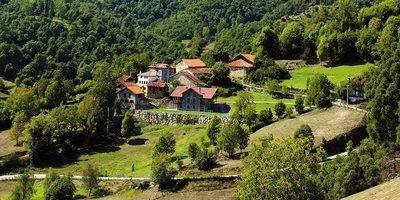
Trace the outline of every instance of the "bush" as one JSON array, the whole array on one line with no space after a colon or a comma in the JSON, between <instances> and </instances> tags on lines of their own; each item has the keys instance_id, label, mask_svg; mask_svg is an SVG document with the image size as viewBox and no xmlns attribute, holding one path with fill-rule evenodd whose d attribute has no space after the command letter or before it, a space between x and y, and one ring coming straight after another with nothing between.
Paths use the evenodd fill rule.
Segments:
<instances>
[{"instance_id":1,"label":"bush","mask_svg":"<svg viewBox=\"0 0 400 200\"><path fill-rule=\"evenodd\" d=\"M288 118L292 118L293 116L293 108L289 106L287 106L285 110L285 116Z\"/></svg>"},{"instance_id":2,"label":"bush","mask_svg":"<svg viewBox=\"0 0 400 200\"><path fill-rule=\"evenodd\" d=\"M308 142L311 147L314 145L314 136L312 130L310 126L306 124L305 124L303 125L302 125L296 130L294 134L294 138L306 138Z\"/></svg>"},{"instance_id":3,"label":"bush","mask_svg":"<svg viewBox=\"0 0 400 200\"><path fill-rule=\"evenodd\" d=\"M197 155L199 150L199 146L195 143L190 143L188 147L188 154L192 161L193 162L197 157Z\"/></svg>"},{"instance_id":4,"label":"bush","mask_svg":"<svg viewBox=\"0 0 400 200\"><path fill-rule=\"evenodd\" d=\"M172 134L168 133L161 136L158 140L154 148L153 157L157 156L159 154L172 154L175 152L175 148L176 142L174 137Z\"/></svg>"},{"instance_id":5,"label":"bush","mask_svg":"<svg viewBox=\"0 0 400 200\"><path fill-rule=\"evenodd\" d=\"M275 113L278 118L282 118L285 115L286 105L281 101L275 105L274 109Z\"/></svg>"},{"instance_id":6,"label":"bush","mask_svg":"<svg viewBox=\"0 0 400 200\"><path fill-rule=\"evenodd\" d=\"M20 167L21 167L20 161L19 157L17 153L13 153L6 156L1 160L0 165L0 173L4 174L15 170Z\"/></svg>"},{"instance_id":7,"label":"bush","mask_svg":"<svg viewBox=\"0 0 400 200\"><path fill-rule=\"evenodd\" d=\"M259 115L259 121L260 121L265 125L271 124L273 120L273 114L270 108L264 110L262 110Z\"/></svg>"},{"instance_id":8,"label":"bush","mask_svg":"<svg viewBox=\"0 0 400 200\"><path fill-rule=\"evenodd\" d=\"M135 120L133 112L130 110L128 110L125 114L123 119L122 121L121 130L121 134L123 137L128 138L132 136L140 135L141 131L141 128L137 126L137 121Z\"/></svg>"},{"instance_id":9,"label":"bush","mask_svg":"<svg viewBox=\"0 0 400 200\"><path fill-rule=\"evenodd\" d=\"M176 176L177 172L171 165L171 157L166 154L158 154L153 160L151 166L151 179L154 183L159 185L159 189L167 189L173 182L173 178Z\"/></svg>"},{"instance_id":10,"label":"bush","mask_svg":"<svg viewBox=\"0 0 400 200\"><path fill-rule=\"evenodd\" d=\"M30 178L30 174L25 172L18 178L17 183L12 191L10 199L13 200L30 200L34 192L34 186L35 180Z\"/></svg>"},{"instance_id":11,"label":"bush","mask_svg":"<svg viewBox=\"0 0 400 200\"><path fill-rule=\"evenodd\" d=\"M304 111L304 98L301 96L296 96L295 102L295 106L294 106L296 111L298 114L302 114Z\"/></svg>"},{"instance_id":12,"label":"bush","mask_svg":"<svg viewBox=\"0 0 400 200\"><path fill-rule=\"evenodd\" d=\"M234 119L222 125L221 131L217 138L217 144L219 149L226 152L230 158L233 156L237 148L243 149L247 147L249 134L242 128L238 120Z\"/></svg>"},{"instance_id":13,"label":"bush","mask_svg":"<svg viewBox=\"0 0 400 200\"><path fill-rule=\"evenodd\" d=\"M94 192L95 192L100 189L99 183L99 179L98 178L100 174L96 168L94 168L91 164L87 164L83 171L83 176L82 180L84 188L87 190L88 194L88 196L91 196L93 191Z\"/></svg>"},{"instance_id":14,"label":"bush","mask_svg":"<svg viewBox=\"0 0 400 200\"><path fill-rule=\"evenodd\" d=\"M195 160L195 165L201 170L208 170L212 168L216 165L216 161L217 157L216 156L217 152L212 148L211 147L207 147L203 145L197 152Z\"/></svg>"},{"instance_id":15,"label":"bush","mask_svg":"<svg viewBox=\"0 0 400 200\"><path fill-rule=\"evenodd\" d=\"M73 200L74 198L74 193L76 189L70 177L59 177L61 178L57 178L50 186L47 191L45 195L45 199L48 200Z\"/></svg>"}]
</instances>

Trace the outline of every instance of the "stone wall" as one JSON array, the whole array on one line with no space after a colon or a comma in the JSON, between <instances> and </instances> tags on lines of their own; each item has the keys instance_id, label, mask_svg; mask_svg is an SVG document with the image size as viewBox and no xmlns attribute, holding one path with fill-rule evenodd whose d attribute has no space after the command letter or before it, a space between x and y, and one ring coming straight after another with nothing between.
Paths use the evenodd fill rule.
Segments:
<instances>
[{"instance_id":1,"label":"stone wall","mask_svg":"<svg viewBox=\"0 0 400 200\"><path fill-rule=\"evenodd\" d=\"M139 110L135 110L135 117L148 123L155 124L177 125L178 124L207 124L209 123L213 116L206 115L188 114L179 113L165 112L155 112ZM226 122L230 120L230 117L227 115L216 115L221 119L222 123Z\"/></svg>"}]
</instances>

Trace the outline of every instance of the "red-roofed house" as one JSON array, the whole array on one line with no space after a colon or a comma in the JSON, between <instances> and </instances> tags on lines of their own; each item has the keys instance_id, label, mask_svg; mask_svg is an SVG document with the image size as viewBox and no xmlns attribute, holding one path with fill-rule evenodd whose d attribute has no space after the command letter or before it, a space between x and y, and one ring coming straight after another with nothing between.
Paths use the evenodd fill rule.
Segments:
<instances>
[{"instance_id":1,"label":"red-roofed house","mask_svg":"<svg viewBox=\"0 0 400 200\"><path fill-rule=\"evenodd\" d=\"M179 85L184 86L193 87L197 87L206 86L207 84L202 81L197 77L189 71L188 70L184 70L178 73L174 76L173 81L176 81Z\"/></svg>"},{"instance_id":2,"label":"red-roofed house","mask_svg":"<svg viewBox=\"0 0 400 200\"><path fill-rule=\"evenodd\" d=\"M170 96L171 98L170 107L171 109L180 110L193 111L212 112L214 105L214 101L217 95L217 89L215 88L196 87L178 86L172 93Z\"/></svg>"},{"instance_id":3,"label":"red-roofed house","mask_svg":"<svg viewBox=\"0 0 400 200\"><path fill-rule=\"evenodd\" d=\"M230 68L230 77L233 79L241 79L241 78L245 77L248 70L253 67L255 59L255 56L250 54L240 54L236 56L226 65Z\"/></svg>"},{"instance_id":4,"label":"red-roofed house","mask_svg":"<svg viewBox=\"0 0 400 200\"><path fill-rule=\"evenodd\" d=\"M172 77L175 73L175 69L173 68L168 64L161 63L157 63L148 67L152 70L158 71L157 72L160 79L168 83L171 81Z\"/></svg>"},{"instance_id":5,"label":"red-roofed house","mask_svg":"<svg viewBox=\"0 0 400 200\"><path fill-rule=\"evenodd\" d=\"M186 69L197 68L207 68L206 64L200 59L182 59L182 61L176 65L176 71L177 73L181 71Z\"/></svg>"},{"instance_id":6,"label":"red-roofed house","mask_svg":"<svg viewBox=\"0 0 400 200\"><path fill-rule=\"evenodd\" d=\"M123 75L119 80L120 84L118 85L117 92L117 98L120 100L122 109L142 109L147 107L148 103L144 95L144 91L135 83L132 77L125 75Z\"/></svg>"}]
</instances>

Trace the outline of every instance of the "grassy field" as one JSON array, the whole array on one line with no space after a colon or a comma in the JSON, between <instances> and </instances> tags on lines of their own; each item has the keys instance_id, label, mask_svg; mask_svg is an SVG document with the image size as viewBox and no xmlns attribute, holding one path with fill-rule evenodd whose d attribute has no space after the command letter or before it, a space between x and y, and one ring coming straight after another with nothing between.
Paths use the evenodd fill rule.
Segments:
<instances>
[{"instance_id":1,"label":"grassy field","mask_svg":"<svg viewBox=\"0 0 400 200\"><path fill-rule=\"evenodd\" d=\"M365 71L369 68L373 66L372 64L365 64L361 65L345 65L334 67L324 67L319 65L304 67L290 71L292 78L288 80L282 81L282 85L289 87L292 87L302 89L306 89L307 80L311 77L316 74L325 74L332 83L337 84L341 83L349 78L361 75Z\"/></svg>"},{"instance_id":2,"label":"grassy field","mask_svg":"<svg viewBox=\"0 0 400 200\"><path fill-rule=\"evenodd\" d=\"M125 176L146 177L150 175L150 166L152 159L152 149L159 136L165 133L170 133L174 134L176 141L176 155L187 156L187 152L186 151L189 143L194 142L200 142L202 137L206 135L205 129L205 125L185 125L177 126L156 125L148 126L142 128L143 135L135 137L139 139L147 140L144 145L130 145L126 144L111 149L107 151L103 150L102 152L94 152L90 154L82 155L77 159L75 163L54 167L53 168L56 172L64 174L71 173L78 176L82 171L86 164L90 163L99 168L99 169L104 175L111 176ZM48 168L36 169L36 172L44 172L48 171ZM132 164L134 164L135 171L132 173Z\"/></svg>"},{"instance_id":3,"label":"grassy field","mask_svg":"<svg viewBox=\"0 0 400 200\"><path fill-rule=\"evenodd\" d=\"M315 137L317 143L321 142L323 137L327 140L331 139L338 135L343 134L348 132L360 124L365 114L364 113L344 108L334 106L328 109L324 110L317 109L297 117L293 119L288 119L279 121L263 128L256 132L250 136L250 141L253 142L259 141L260 138L264 137L268 134L272 134L276 138L290 136L303 124L308 124L311 128Z\"/></svg>"},{"instance_id":4,"label":"grassy field","mask_svg":"<svg viewBox=\"0 0 400 200\"><path fill-rule=\"evenodd\" d=\"M257 92L251 92L252 97L253 96L255 104L255 108L257 112L259 112L264 109L269 108L273 109L275 105L276 104L281 101L290 106L293 106L294 104L294 99L274 99L271 95ZM226 97L219 97L217 100L218 103L226 103L232 107L233 107L235 101L237 97L235 96L231 96L233 97L224 98Z\"/></svg>"},{"instance_id":5,"label":"grassy field","mask_svg":"<svg viewBox=\"0 0 400 200\"><path fill-rule=\"evenodd\" d=\"M377 186L364 191L350 196L343 199L341 200L372 200L370 199L379 200L391 200L400 199L400 189L399 191L400 185L400 178L395 179Z\"/></svg>"}]
</instances>

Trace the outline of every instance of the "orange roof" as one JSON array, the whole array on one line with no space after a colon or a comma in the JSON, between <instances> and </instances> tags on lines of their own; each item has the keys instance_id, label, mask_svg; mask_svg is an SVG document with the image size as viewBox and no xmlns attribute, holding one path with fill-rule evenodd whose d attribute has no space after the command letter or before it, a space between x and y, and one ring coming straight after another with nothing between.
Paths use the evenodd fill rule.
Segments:
<instances>
[{"instance_id":1,"label":"orange roof","mask_svg":"<svg viewBox=\"0 0 400 200\"><path fill-rule=\"evenodd\" d=\"M200 59L184 59L182 60L184 64L188 66L189 68L206 67L206 64Z\"/></svg>"},{"instance_id":2,"label":"orange roof","mask_svg":"<svg viewBox=\"0 0 400 200\"><path fill-rule=\"evenodd\" d=\"M255 56L251 54L239 54L241 55L246 58L246 59L252 63L254 63L255 59Z\"/></svg>"},{"instance_id":3,"label":"orange roof","mask_svg":"<svg viewBox=\"0 0 400 200\"><path fill-rule=\"evenodd\" d=\"M184 93L190 90L192 90L199 94L204 99L212 99L215 97L217 90L216 88L212 88L196 87L191 88L186 86L179 86L172 92L171 97L182 97Z\"/></svg>"},{"instance_id":4,"label":"orange roof","mask_svg":"<svg viewBox=\"0 0 400 200\"><path fill-rule=\"evenodd\" d=\"M228 66L232 68L249 68L253 67L253 64L250 63L242 59L238 59L240 60L235 60L228 63Z\"/></svg>"},{"instance_id":5,"label":"orange roof","mask_svg":"<svg viewBox=\"0 0 400 200\"><path fill-rule=\"evenodd\" d=\"M126 85L126 89L127 89L133 93L136 94L144 94L144 92L138 85L134 83L129 83L131 84Z\"/></svg>"}]
</instances>

